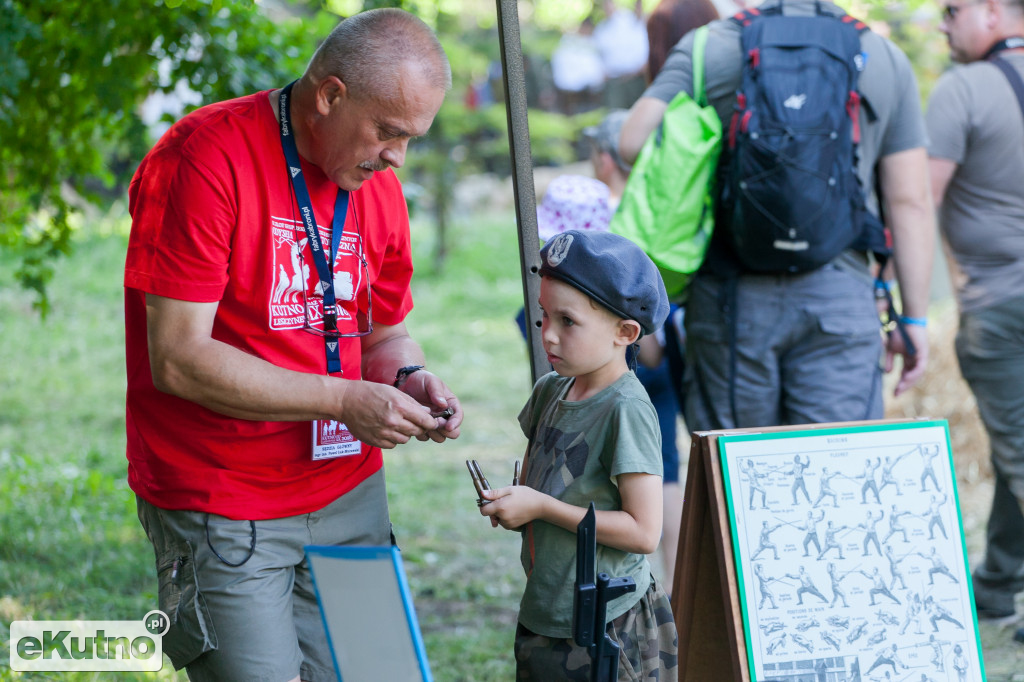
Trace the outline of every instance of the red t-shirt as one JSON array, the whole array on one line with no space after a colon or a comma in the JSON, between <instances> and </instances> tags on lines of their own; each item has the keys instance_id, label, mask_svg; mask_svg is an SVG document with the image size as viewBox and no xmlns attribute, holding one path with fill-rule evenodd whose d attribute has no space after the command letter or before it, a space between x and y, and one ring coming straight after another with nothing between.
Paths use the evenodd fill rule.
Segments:
<instances>
[{"instance_id":1,"label":"red t-shirt","mask_svg":"<svg viewBox=\"0 0 1024 682\"><path fill-rule=\"evenodd\" d=\"M322 508L382 468L381 450L364 445L360 454L319 461L312 460L310 422L264 422L231 418L153 388L147 345L145 293L187 301L219 302L212 337L283 368L310 373L326 373L325 339L303 331L305 300L314 301L319 280L295 200L268 91L200 108L174 125L142 161L129 189L132 224L125 269L128 482L137 494L158 507L210 512L237 519L265 519L305 513ZM391 170L377 173L352 195L334 270L340 305L339 329L357 331L352 307L366 310L366 287L372 284L372 317L375 323L398 325L413 307L409 285L412 273L408 218L400 184ZM337 187L317 167L301 161L323 245L330 245ZM350 380L360 378L360 338L341 338L342 375ZM321 309L312 304L310 319L318 325ZM358 257L360 242L367 265L363 268Z\"/></svg>"}]
</instances>

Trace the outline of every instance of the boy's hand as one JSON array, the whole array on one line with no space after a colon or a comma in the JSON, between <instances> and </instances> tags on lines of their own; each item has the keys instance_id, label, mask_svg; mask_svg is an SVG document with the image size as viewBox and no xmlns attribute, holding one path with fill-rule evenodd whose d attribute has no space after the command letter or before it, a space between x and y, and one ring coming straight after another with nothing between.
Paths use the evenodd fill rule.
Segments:
<instances>
[{"instance_id":1,"label":"boy's hand","mask_svg":"<svg viewBox=\"0 0 1024 682\"><path fill-rule=\"evenodd\" d=\"M542 516L544 506L549 496L524 485L518 485L483 491L483 498L492 501L479 508L481 514L490 517L492 527L502 526L507 529L516 529L529 522Z\"/></svg>"}]
</instances>

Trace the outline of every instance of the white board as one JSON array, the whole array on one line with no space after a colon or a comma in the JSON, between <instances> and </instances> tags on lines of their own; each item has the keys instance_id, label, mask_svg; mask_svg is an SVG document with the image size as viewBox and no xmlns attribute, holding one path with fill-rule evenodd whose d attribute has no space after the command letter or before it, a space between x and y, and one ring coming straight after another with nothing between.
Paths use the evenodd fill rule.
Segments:
<instances>
[{"instance_id":1,"label":"white board","mask_svg":"<svg viewBox=\"0 0 1024 682\"><path fill-rule=\"evenodd\" d=\"M985 679L946 422L931 421L754 434L719 437L752 681L824 679L840 681L935 680L981 682Z\"/></svg>"},{"instance_id":2,"label":"white board","mask_svg":"<svg viewBox=\"0 0 1024 682\"><path fill-rule=\"evenodd\" d=\"M306 546L306 552L339 682L378 682L385 680L400 682L431 682L432 678L415 611L404 572L400 553L397 547L340 546Z\"/></svg>"}]
</instances>

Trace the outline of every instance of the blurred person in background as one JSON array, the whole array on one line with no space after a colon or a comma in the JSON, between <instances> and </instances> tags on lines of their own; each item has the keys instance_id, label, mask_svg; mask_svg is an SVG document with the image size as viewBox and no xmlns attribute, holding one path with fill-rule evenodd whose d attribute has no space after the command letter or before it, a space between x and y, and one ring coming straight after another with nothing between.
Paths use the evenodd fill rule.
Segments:
<instances>
[{"instance_id":1,"label":"blurred person in background","mask_svg":"<svg viewBox=\"0 0 1024 682\"><path fill-rule=\"evenodd\" d=\"M910 388L927 369L927 309L933 250L934 216L927 185L926 138L915 76L905 55L891 42L869 31L860 34L861 50L869 55L859 80L860 94L871 102L872 117L862 106L857 122L860 133L858 179L870 212L884 204L895 247L893 255L902 299L904 328L917 353L896 333L881 340L867 253L849 248L825 265L794 277L744 271L726 225L717 224L703 264L690 285L686 316L686 425L692 430L833 422L881 418L884 412L879 358L884 350L886 370L892 368L895 354L903 357L896 395ZM620 153L627 162L636 158L651 132L657 128L671 100L683 90L692 96L693 31L675 45L666 63L630 113L620 139ZM723 18L708 25L705 68L707 98L728 131L744 69L740 24ZM766 0L758 9L777 9L785 16L846 13L830 2ZM729 330L739 314L743 320L735 337ZM726 296L735 296L736 306L722 306ZM876 197L876 176L882 193ZM728 164L728 153L718 163Z\"/></svg>"},{"instance_id":2,"label":"blurred person in background","mask_svg":"<svg viewBox=\"0 0 1024 682\"><path fill-rule=\"evenodd\" d=\"M647 67L647 82L653 81L664 65L669 53L682 37L692 30L719 18L719 12L710 0L662 0L656 7L647 19L646 26L649 45L649 53Z\"/></svg>"},{"instance_id":3,"label":"blurred person in background","mask_svg":"<svg viewBox=\"0 0 1024 682\"><path fill-rule=\"evenodd\" d=\"M563 113L570 115L597 108L605 79L604 66L594 38L594 21L592 17L586 17L581 23L578 29L562 36L551 57L551 75L557 94L559 110Z\"/></svg>"},{"instance_id":4,"label":"blurred person in background","mask_svg":"<svg viewBox=\"0 0 1024 682\"><path fill-rule=\"evenodd\" d=\"M1020 179L1024 176L1024 0L953 0L942 6L941 31L946 34L953 60L961 63L941 76L930 96L926 118L929 136L929 164L933 194L961 317L955 346L962 373L976 397L979 412L989 437L995 481L984 560L973 572L973 592L979 618L1011 617L1015 614L1014 596L1024 589L1024 193ZM1024 642L1024 629L1019 629L1015 638Z\"/></svg>"},{"instance_id":5,"label":"blurred person in background","mask_svg":"<svg viewBox=\"0 0 1024 682\"><path fill-rule=\"evenodd\" d=\"M603 6L605 18L596 26L593 37L604 67L605 82L604 91L604 106L613 109L630 107L642 93L645 87L644 70L648 55L648 46L643 17L642 1L636 0L633 10L618 6L613 0L604 0Z\"/></svg>"}]
</instances>

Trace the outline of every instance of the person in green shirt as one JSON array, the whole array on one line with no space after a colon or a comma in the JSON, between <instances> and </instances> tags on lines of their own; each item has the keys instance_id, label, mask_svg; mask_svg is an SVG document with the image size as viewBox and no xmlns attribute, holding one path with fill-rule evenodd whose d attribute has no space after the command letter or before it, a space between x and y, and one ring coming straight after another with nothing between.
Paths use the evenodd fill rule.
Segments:
<instances>
[{"instance_id":1,"label":"person in green shirt","mask_svg":"<svg viewBox=\"0 0 1024 682\"><path fill-rule=\"evenodd\" d=\"M529 441L521 484L484 492L482 512L494 525L522 532L522 563L527 576L515 640L517 680L590 680L591 661L587 650L572 640L572 612L576 558L576 529L592 501L596 507L597 571L616 577L632 577L638 588L608 603L608 633L619 645L618 680L675 680L677 672L677 636L668 596L652 574L647 556L658 548L662 527L662 472L660 434L655 409L627 362L625 349L663 324L670 306L657 266L633 243L613 233L569 230L548 241L541 252L541 281L539 302L543 310L542 339L553 372L539 379L518 419Z\"/></svg>"}]
</instances>

